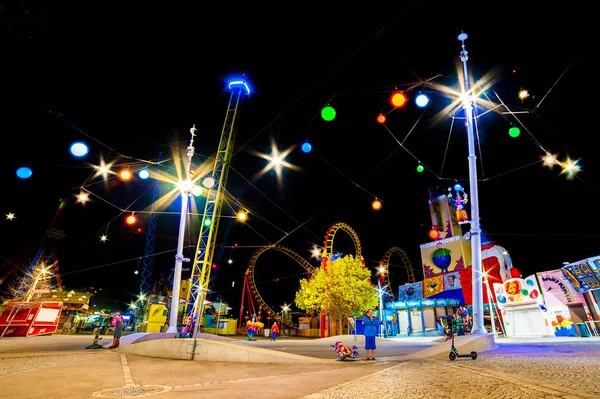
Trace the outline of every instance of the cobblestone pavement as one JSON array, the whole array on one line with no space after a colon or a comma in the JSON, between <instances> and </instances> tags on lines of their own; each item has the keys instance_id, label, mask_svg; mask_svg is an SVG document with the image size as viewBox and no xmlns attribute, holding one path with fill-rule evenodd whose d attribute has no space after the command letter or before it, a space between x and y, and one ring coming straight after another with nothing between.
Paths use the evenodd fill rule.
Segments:
<instances>
[{"instance_id":1,"label":"cobblestone pavement","mask_svg":"<svg viewBox=\"0 0 600 399\"><path fill-rule=\"evenodd\" d=\"M538 399L600 398L600 339L573 340L547 340L539 342L500 342L497 349L480 353L477 359L461 358L451 362L446 354L433 358L410 360L368 362L359 360L351 361L336 361L325 364L251 364L160 359L120 354L111 350L88 351L84 350L42 351L25 341L22 345L14 340L10 351L0 355L0 397L25 399L54 398L62 399L144 397L155 396L159 399L213 398L246 399L250 392L260 393L261 399L328 399L337 398L384 399L391 398L442 399L447 398ZM9 342L4 342L4 349L8 349ZM67 390L64 385L65 380L69 382ZM54 344L47 349L57 348Z\"/></svg>"},{"instance_id":2,"label":"cobblestone pavement","mask_svg":"<svg viewBox=\"0 0 600 399\"><path fill-rule=\"evenodd\" d=\"M106 355L98 352L87 352L89 353L69 354L58 354L16 357L0 358L0 377L10 376L22 373L56 366L70 363L74 363L96 358Z\"/></svg>"},{"instance_id":3,"label":"cobblestone pavement","mask_svg":"<svg viewBox=\"0 0 600 399\"><path fill-rule=\"evenodd\" d=\"M472 398L508 399L521 398L535 399L600 398L600 358L593 356L565 357L545 357L480 355L476 361L465 358L451 362L447 359L416 360L394 366L362 378L303 397L307 399L321 399L418 398L426 399L461 398L465 399Z\"/></svg>"}]
</instances>

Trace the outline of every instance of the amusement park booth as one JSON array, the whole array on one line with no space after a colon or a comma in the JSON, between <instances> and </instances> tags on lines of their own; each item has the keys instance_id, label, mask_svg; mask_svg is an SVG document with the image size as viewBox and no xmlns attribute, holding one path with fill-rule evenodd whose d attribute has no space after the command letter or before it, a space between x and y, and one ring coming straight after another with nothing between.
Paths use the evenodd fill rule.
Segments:
<instances>
[{"instance_id":1,"label":"amusement park booth","mask_svg":"<svg viewBox=\"0 0 600 399\"><path fill-rule=\"evenodd\" d=\"M592 335L600 335L600 310L598 305L600 300L600 256L588 258L581 261L568 264L561 268L562 273L569 281L577 292L583 294L586 301L588 311L586 321L582 314L580 317L575 316L574 321L581 336Z\"/></svg>"},{"instance_id":2,"label":"amusement park booth","mask_svg":"<svg viewBox=\"0 0 600 399\"><path fill-rule=\"evenodd\" d=\"M565 276L561 270L552 270L536 274L541 287L541 291L544 298L545 306L549 320L553 328L555 336L576 336L582 333L577 329L577 325L593 319L588 307L583 293L578 292L569 279Z\"/></svg>"},{"instance_id":3,"label":"amusement park booth","mask_svg":"<svg viewBox=\"0 0 600 399\"><path fill-rule=\"evenodd\" d=\"M76 291L72 290L68 291L61 291L54 289L40 295L36 300L40 302L54 302L59 301L63 303L57 330L64 330L66 326L70 325L73 326L75 331L79 331L84 329L90 312L90 300L94 293L83 291Z\"/></svg>"},{"instance_id":4,"label":"amusement park booth","mask_svg":"<svg viewBox=\"0 0 600 399\"><path fill-rule=\"evenodd\" d=\"M59 301L53 302L9 302L0 317L0 337L5 336L23 336L30 337L40 335L48 335L56 332L63 304Z\"/></svg>"},{"instance_id":5,"label":"amusement park booth","mask_svg":"<svg viewBox=\"0 0 600 399\"><path fill-rule=\"evenodd\" d=\"M500 312L506 337L554 336L554 330L547 310L544 304L544 298L541 293L535 274L533 274L525 278L513 278L501 283L494 283L493 286L498 308Z\"/></svg>"}]
</instances>

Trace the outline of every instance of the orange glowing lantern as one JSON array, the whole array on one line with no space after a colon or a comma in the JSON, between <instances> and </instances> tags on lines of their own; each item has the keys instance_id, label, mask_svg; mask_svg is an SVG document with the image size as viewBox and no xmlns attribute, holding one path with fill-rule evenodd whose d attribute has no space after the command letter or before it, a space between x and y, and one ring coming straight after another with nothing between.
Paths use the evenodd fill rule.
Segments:
<instances>
[{"instance_id":1,"label":"orange glowing lantern","mask_svg":"<svg viewBox=\"0 0 600 399\"><path fill-rule=\"evenodd\" d=\"M124 181L130 180L132 176L131 172L128 170L122 170L119 175L120 178Z\"/></svg>"},{"instance_id":2,"label":"orange glowing lantern","mask_svg":"<svg viewBox=\"0 0 600 399\"><path fill-rule=\"evenodd\" d=\"M394 92L396 93L393 93L390 99L391 104L395 107L398 108L404 106L407 100L405 95L403 93L399 92Z\"/></svg>"},{"instance_id":3,"label":"orange glowing lantern","mask_svg":"<svg viewBox=\"0 0 600 399\"><path fill-rule=\"evenodd\" d=\"M440 234L438 230L434 228L432 228L429 232L428 234L430 239L435 240L437 240L440 236Z\"/></svg>"},{"instance_id":4,"label":"orange glowing lantern","mask_svg":"<svg viewBox=\"0 0 600 399\"><path fill-rule=\"evenodd\" d=\"M385 115L381 114L379 115L378 115L376 119L378 123L382 124L385 123L386 119Z\"/></svg>"},{"instance_id":5,"label":"orange glowing lantern","mask_svg":"<svg viewBox=\"0 0 600 399\"><path fill-rule=\"evenodd\" d=\"M126 222L128 225L132 225L136 223L137 219L133 214L131 215L130 215L126 218Z\"/></svg>"},{"instance_id":6,"label":"orange glowing lantern","mask_svg":"<svg viewBox=\"0 0 600 399\"><path fill-rule=\"evenodd\" d=\"M377 211L381 209L382 205L381 201L380 201L377 199L375 199L372 203L372 209Z\"/></svg>"}]
</instances>

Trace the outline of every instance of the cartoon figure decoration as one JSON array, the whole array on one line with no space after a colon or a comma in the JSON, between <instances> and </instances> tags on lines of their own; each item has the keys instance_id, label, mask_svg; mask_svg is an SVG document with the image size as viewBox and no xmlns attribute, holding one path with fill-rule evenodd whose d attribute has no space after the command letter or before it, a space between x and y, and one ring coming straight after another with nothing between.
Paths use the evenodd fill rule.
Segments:
<instances>
[{"instance_id":1,"label":"cartoon figure decoration","mask_svg":"<svg viewBox=\"0 0 600 399\"><path fill-rule=\"evenodd\" d=\"M264 323L257 321L255 317L252 317L252 319L247 321L247 333L248 341L256 341L255 334L257 334L260 329L264 327Z\"/></svg>"},{"instance_id":2,"label":"cartoon figure decoration","mask_svg":"<svg viewBox=\"0 0 600 399\"><path fill-rule=\"evenodd\" d=\"M338 341L333 344L330 346L334 347L335 351L340 359L340 360L344 360L348 358L353 359L357 357L358 355L358 349L356 345L354 345L351 347L345 346L339 341Z\"/></svg>"},{"instance_id":3,"label":"cartoon figure decoration","mask_svg":"<svg viewBox=\"0 0 600 399\"><path fill-rule=\"evenodd\" d=\"M463 187L458 183L451 187L448 188L448 197L449 201L456 210L456 217L459 224L465 223L469 221L465 207L468 202L468 196L465 192Z\"/></svg>"}]
</instances>

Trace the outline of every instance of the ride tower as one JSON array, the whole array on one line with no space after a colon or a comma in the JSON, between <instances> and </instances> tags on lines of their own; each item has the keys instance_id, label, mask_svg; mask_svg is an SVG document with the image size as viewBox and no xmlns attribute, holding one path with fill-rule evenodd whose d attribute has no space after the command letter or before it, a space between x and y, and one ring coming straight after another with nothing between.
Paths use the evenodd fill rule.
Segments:
<instances>
[{"instance_id":1,"label":"ride tower","mask_svg":"<svg viewBox=\"0 0 600 399\"><path fill-rule=\"evenodd\" d=\"M196 320L194 336L198 330L198 315L203 314L204 302L209 290L209 285L215 246L221 210L225 194L226 181L233 152L236 122L239 107L242 99L250 94L250 86L244 77L228 81L228 87L231 93L225 119L213 169L212 175L204 180L203 185L208 189L202 221L200 227L199 237L191 271L191 290L189 290L186 313Z\"/></svg>"},{"instance_id":2,"label":"ride tower","mask_svg":"<svg viewBox=\"0 0 600 399\"><path fill-rule=\"evenodd\" d=\"M21 279L13 299L16 300L23 300L22 298L26 297L31 288L35 283L33 276L38 269L44 264L52 266L47 269L49 273L47 275L52 277L59 292L63 292L62 280L59 272L58 263L58 258L55 245L55 241L65 237L65 232L61 229L55 227L62 222L65 207L70 203L65 199L60 199L58 208L53 219L41 240L40 246ZM48 284L49 277L43 278Z\"/></svg>"}]
</instances>

